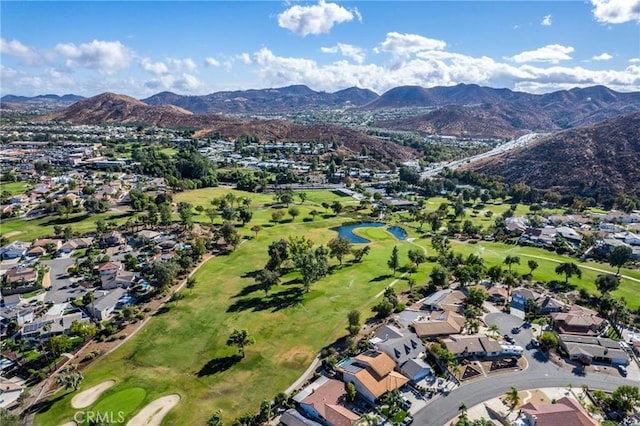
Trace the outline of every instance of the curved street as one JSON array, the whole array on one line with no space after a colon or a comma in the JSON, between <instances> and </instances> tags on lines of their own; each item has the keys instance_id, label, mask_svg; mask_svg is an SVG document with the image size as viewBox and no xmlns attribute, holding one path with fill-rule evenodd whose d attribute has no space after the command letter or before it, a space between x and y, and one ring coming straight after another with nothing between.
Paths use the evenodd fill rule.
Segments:
<instances>
[{"instance_id":1,"label":"curved street","mask_svg":"<svg viewBox=\"0 0 640 426\"><path fill-rule=\"evenodd\" d=\"M562 368L547 360L546 356L536 349L525 349L524 355L527 359L529 365L527 369L521 371L494 376L463 384L445 396L441 396L431 402L422 410L414 415L416 425L444 426L459 414L458 408L463 401L468 408L493 398L503 395L513 386L520 390L550 387L566 387L569 383L574 387L585 385L591 388L612 391L622 385L638 385L633 381L615 376L604 374L591 373L581 376ZM524 348L534 335L530 328L521 328L523 320L512 315L500 313L488 314L485 319L488 325L495 324L500 328L501 334L509 334L513 336L517 344ZM515 327L520 327L520 332L512 335L511 330Z\"/></svg>"}]
</instances>

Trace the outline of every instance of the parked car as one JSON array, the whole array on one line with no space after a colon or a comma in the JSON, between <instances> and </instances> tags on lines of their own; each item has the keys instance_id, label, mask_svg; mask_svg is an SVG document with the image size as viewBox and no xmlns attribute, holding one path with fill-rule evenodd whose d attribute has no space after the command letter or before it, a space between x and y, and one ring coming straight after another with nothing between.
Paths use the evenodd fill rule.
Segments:
<instances>
[{"instance_id":1,"label":"parked car","mask_svg":"<svg viewBox=\"0 0 640 426\"><path fill-rule=\"evenodd\" d=\"M406 398L404 397L403 396L402 408L406 411L407 411L411 408L412 404L412 402Z\"/></svg>"},{"instance_id":2,"label":"parked car","mask_svg":"<svg viewBox=\"0 0 640 426\"><path fill-rule=\"evenodd\" d=\"M503 339L507 342L511 344L515 343L515 339L512 337L506 334L503 337Z\"/></svg>"},{"instance_id":3,"label":"parked car","mask_svg":"<svg viewBox=\"0 0 640 426\"><path fill-rule=\"evenodd\" d=\"M537 348L539 346L539 342L537 338L536 339L535 337L531 339L530 343L532 347L536 347Z\"/></svg>"},{"instance_id":4,"label":"parked car","mask_svg":"<svg viewBox=\"0 0 640 426\"><path fill-rule=\"evenodd\" d=\"M626 377L628 373L626 367L622 365L620 365L619 364L618 369L620 373L623 377Z\"/></svg>"},{"instance_id":5,"label":"parked car","mask_svg":"<svg viewBox=\"0 0 640 426\"><path fill-rule=\"evenodd\" d=\"M404 426L409 425L413 423L414 419L412 416L408 415L402 420L402 425Z\"/></svg>"}]
</instances>

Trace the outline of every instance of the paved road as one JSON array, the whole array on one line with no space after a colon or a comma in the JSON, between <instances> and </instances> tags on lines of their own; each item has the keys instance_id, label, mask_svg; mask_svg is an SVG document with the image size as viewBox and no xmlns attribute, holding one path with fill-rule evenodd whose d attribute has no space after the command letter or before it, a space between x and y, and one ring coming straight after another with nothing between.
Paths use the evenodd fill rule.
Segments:
<instances>
[{"instance_id":1,"label":"paved road","mask_svg":"<svg viewBox=\"0 0 640 426\"><path fill-rule=\"evenodd\" d=\"M45 298L45 302L61 303L66 301L70 298L76 299L82 297L86 291L85 289L79 286L72 287L73 283L68 277L67 270L70 266L74 264L74 259L70 257L61 257L42 262L44 264L50 267L50 273L51 289L46 292Z\"/></svg>"},{"instance_id":2,"label":"paved road","mask_svg":"<svg viewBox=\"0 0 640 426\"><path fill-rule=\"evenodd\" d=\"M549 387L566 387L569 383L574 387L580 387L584 384L592 388L614 391L620 385L637 385L637 383L620 377L603 374L589 374L581 377L548 361L539 351L532 349L526 349L524 355L529 363L529 367L522 371L490 377L465 384L454 390L447 397L440 397L428 404L426 408L414 415L416 425L440 426L445 425L458 414L458 407L463 402L469 407L479 404L487 400L503 395L513 386L520 390ZM522 320L513 316L501 313L488 314L485 321L489 324L497 324L502 334L511 334L518 344L525 347L533 335L530 329L522 329L518 334L512 334L510 329L523 324Z\"/></svg>"}]
</instances>

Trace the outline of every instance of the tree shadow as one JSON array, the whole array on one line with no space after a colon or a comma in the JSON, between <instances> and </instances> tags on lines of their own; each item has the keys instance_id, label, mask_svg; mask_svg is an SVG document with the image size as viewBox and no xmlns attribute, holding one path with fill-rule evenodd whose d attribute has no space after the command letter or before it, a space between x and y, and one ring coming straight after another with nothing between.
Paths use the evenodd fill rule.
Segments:
<instances>
[{"instance_id":1,"label":"tree shadow","mask_svg":"<svg viewBox=\"0 0 640 426\"><path fill-rule=\"evenodd\" d=\"M280 284L284 285L282 286L298 285L302 285L303 283L302 279L300 278L294 278Z\"/></svg>"},{"instance_id":2,"label":"tree shadow","mask_svg":"<svg viewBox=\"0 0 640 426\"><path fill-rule=\"evenodd\" d=\"M207 362L197 373L197 377L203 377L208 376L226 371L241 360L243 358L237 354L235 355L219 358L215 358Z\"/></svg>"},{"instance_id":3,"label":"tree shadow","mask_svg":"<svg viewBox=\"0 0 640 426\"><path fill-rule=\"evenodd\" d=\"M274 312L294 306L302 301L303 297L303 289L300 287L294 287L275 293L273 293L265 297L252 297L238 300L227 309L227 312L237 312L250 310L255 312L258 311L270 310Z\"/></svg>"},{"instance_id":4,"label":"tree shadow","mask_svg":"<svg viewBox=\"0 0 640 426\"><path fill-rule=\"evenodd\" d=\"M545 353L540 350L537 350L533 355L533 357L536 361L544 363L548 363L549 361L548 357L545 354Z\"/></svg>"},{"instance_id":5,"label":"tree shadow","mask_svg":"<svg viewBox=\"0 0 640 426\"><path fill-rule=\"evenodd\" d=\"M236 298L246 296L250 294L259 290L260 290L264 291L259 283L256 283L245 286L240 292L233 296L233 298Z\"/></svg>"},{"instance_id":6,"label":"tree shadow","mask_svg":"<svg viewBox=\"0 0 640 426\"><path fill-rule=\"evenodd\" d=\"M27 412L30 413L44 413L48 411L55 404L62 399L68 395L71 391L63 393L55 398L39 402L31 407Z\"/></svg>"},{"instance_id":7,"label":"tree shadow","mask_svg":"<svg viewBox=\"0 0 640 426\"><path fill-rule=\"evenodd\" d=\"M160 307L153 315L154 316L159 316L163 314L167 313L170 311L170 307L169 307L165 305L165 306Z\"/></svg>"},{"instance_id":8,"label":"tree shadow","mask_svg":"<svg viewBox=\"0 0 640 426\"><path fill-rule=\"evenodd\" d=\"M370 279L369 282L378 282L383 281L392 277L392 275L388 274L384 275L383 275Z\"/></svg>"}]
</instances>

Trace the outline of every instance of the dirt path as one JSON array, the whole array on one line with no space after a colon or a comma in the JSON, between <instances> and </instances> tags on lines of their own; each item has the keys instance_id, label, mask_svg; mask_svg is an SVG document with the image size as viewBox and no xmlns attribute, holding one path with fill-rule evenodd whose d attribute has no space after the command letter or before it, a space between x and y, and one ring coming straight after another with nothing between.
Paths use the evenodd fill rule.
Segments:
<instances>
[{"instance_id":1,"label":"dirt path","mask_svg":"<svg viewBox=\"0 0 640 426\"><path fill-rule=\"evenodd\" d=\"M104 392L115 384L115 380L108 380L79 393L80 394L75 395L71 401L71 406L76 409L79 409L87 407L93 404L101 395Z\"/></svg>"},{"instance_id":2,"label":"dirt path","mask_svg":"<svg viewBox=\"0 0 640 426\"><path fill-rule=\"evenodd\" d=\"M134 417L127 423L127 426L160 426L165 415L180 402L180 396L176 394L169 395L156 399L147 405Z\"/></svg>"}]
</instances>

